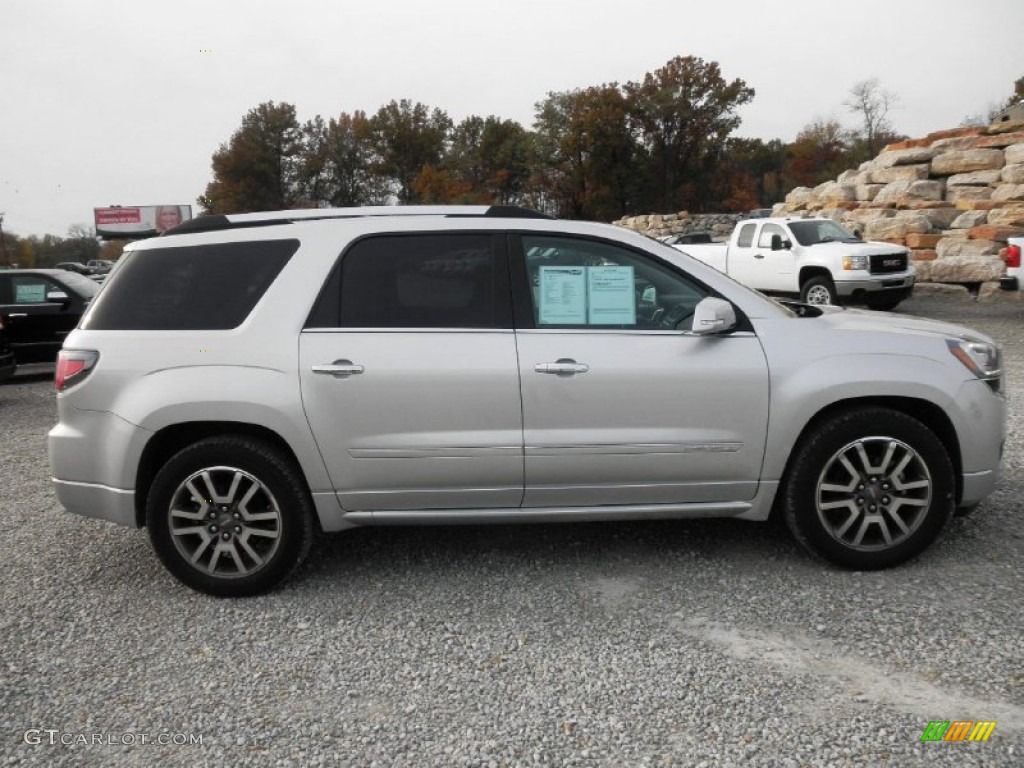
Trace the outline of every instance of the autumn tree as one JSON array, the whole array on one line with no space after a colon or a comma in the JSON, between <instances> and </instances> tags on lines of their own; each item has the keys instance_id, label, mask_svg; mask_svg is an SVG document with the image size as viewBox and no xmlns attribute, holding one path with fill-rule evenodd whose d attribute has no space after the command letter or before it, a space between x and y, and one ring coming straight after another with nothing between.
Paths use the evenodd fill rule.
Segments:
<instances>
[{"instance_id":1,"label":"autumn tree","mask_svg":"<svg viewBox=\"0 0 1024 768\"><path fill-rule=\"evenodd\" d=\"M786 160L786 146L781 140L775 139L768 142L756 139L730 137L725 143L716 176L720 183L714 189L713 205L724 212L741 212L755 208L771 206L785 195L782 174Z\"/></svg>"},{"instance_id":2,"label":"autumn tree","mask_svg":"<svg viewBox=\"0 0 1024 768\"><path fill-rule=\"evenodd\" d=\"M652 186L652 202L656 210L671 211L686 207L700 209L707 204L707 192L714 170L712 161L728 136L741 122L735 110L753 98L755 92L739 79L725 81L718 64L688 55L674 58L653 73L647 73L642 81L626 83L625 89L629 102L631 122L642 139L650 163L648 173Z\"/></svg>"},{"instance_id":3,"label":"autumn tree","mask_svg":"<svg viewBox=\"0 0 1024 768\"><path fill-rule=\"evenodd\" d=\"M817 118L799 131L794 141L787 146L783 175L784 185L788 188L803 186L813 187L827 180L833 180L844 170L850 168L853 162L850 152L852 134L834 119Z\"/></svg>"},{"instance_id":4,"label":"autumn tree","mask_svg":"<svg viewBox=\"0 0 1024 768\"><path fill-rule=\"evenodd\" d=\"M618 84L607 84L569 92L552 93L536 107L535 138L539 163L538 171L555 212L565 218L608 220L622 216L635 201L637 174L634 162L639 149L630 127L628 102Z\"/></svg>"},{"instance_id":5,"label":"autumn tree","mask_svg":"<svg viewBox=\"0 0 1024 768\"><path fill-rule=\"evenodd\" d=\"M532 171L533 144L529 133L518 122L491 116L484 118L473 115L454 126L444 164L452 191L457 195L450 199L476 203L509 204L522 202L522 195Z\"/></svg>"},{"instance_id":6,"label":"autumn tree","mask_svg":"<svg viewBox=\"0 0 1024 768\"><path fill-rule=\"evenodd\" d=\"M326 123L318 116L304 125L301 158L299 166L299 182L304 194L314 206L345 207L384 203L388 194L382 179L378 178L373 171L376 158L372 144L370 122L365 113L358 110L351 114L342 112L337 119L331 118Z\"/></svg>"},{"instance_id":7,"label":"autumn tree","mask_svg":"<svg viewBox=\"0 0 1024 768\"><path fill-rule=\"evenodd\" d=\"M395 194L402 203L421 202L415 190L415 183L425 166L438 167L444 156L453 122L444 111L404 99L384 105L370 119L370 143L376 155L374 170L390 183Z\"/></svg>"},{"instance_id":8,"label":"autumn tree","mask_svg":"<svg viewBox=\"0 0 1024 768\"><path fill-rule=\"evenodd\" d=\"M252 211L277 210L295 207L303 198L299 174L303 144L303 132L297 120L294 106L286 103L277 104L271 101L261 104L246 114L240 127L212 157L213 179L197 202L209 213L225 214Z\"/></svg>"}]
</instances>

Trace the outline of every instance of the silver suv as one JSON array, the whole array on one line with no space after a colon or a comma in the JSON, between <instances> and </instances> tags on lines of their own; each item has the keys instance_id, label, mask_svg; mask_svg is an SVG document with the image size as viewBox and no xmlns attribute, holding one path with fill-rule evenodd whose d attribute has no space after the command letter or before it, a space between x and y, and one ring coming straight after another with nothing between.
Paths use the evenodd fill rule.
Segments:
<instances>
[{"instance_id":1,"label":"silver suv","mask_svg":"<svg viewBox=\"0 0 1024 768\"><path fill-rule=\"evenodd\" d=\"M147 529L157 553L178 580L216 595L248 595L272 589L303 559L315 534L357 526L718 517L763 521L776 509L806 549L842 567L876 570L914 557L935 539L956 508L968 509L989 495L997 481L1004 438L1004 404L1000 349L992 340L964 328L902 316L776 303L668 246L612 226L556 220L507 206L296 211L205 217L129 248L77 329L66 338L56 375L59 422L48 435L51 465L58 498L69 511Z\"/></svg>"}]
</instances>

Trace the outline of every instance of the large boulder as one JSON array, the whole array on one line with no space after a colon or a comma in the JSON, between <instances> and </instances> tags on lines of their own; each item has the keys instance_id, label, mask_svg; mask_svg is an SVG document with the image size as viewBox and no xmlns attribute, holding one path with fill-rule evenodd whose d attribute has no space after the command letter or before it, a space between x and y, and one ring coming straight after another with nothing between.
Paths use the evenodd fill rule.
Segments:
<instances>
[{"instance_id":1,"label":"large boulder","mask_svg":"<svg viewBox=\"0 0 1024 768\"><path fill-rule=\"evenodd\" d=\"M978 186L994 185L1000 181L1002 171L998 169L991 169L989 170L977 171L955 174L947 178L946 182L947 186L969 185Z\"/></svg>"},{"instance_id":2,"label":"large boulder","mask_svg":"<svg viewBox=\"0 0 1024 768\"><path fill-rule=\"evenodd\" d=\"M964 238L945 237L936 245L936 250L939 260L957 257L971 259L993 256L997 254L1002 244L993 241L981 240L971 240Z\"/></svg>"},{"instance_id":3,"label":"large boulder","mask_svg":"<svg viewBox=\"0 0 1024 768\"><path fill-rule=\"evenodd\" d=\"M971 186L952 186L947 188L945 197L946 201L956 204L963 201L982 201L991 199L993 190L989 187Z\"/></svg>"},{"instance_id":4,"label":"large boulder","mask_svg":"<svg viewBox=\"0 0 1024 768\"><path fill-rule=\"evenodd\" d=\"M907 165L888 168L882 168L873 170L868 173L869 181L874 184L887 184L899 181L923 180L929 178L929 165L926 163L917 165Z\"/></svg>"},{"instance_id":5,"label":"large boulder","mask_svg":"<svg viewBox=\"0 0 1024 768\"><path fill-rule=\"evenodd\" d=\"M1001 181L1005 183L1019 184L1024 183L1024 162L1004 166L1001 172Z\"/></svg>"},{"instance_id":6,"label":"large boulder","mask_svg":"<svg viewBox=\"0 0 1024 768\"><path fill-rule=\"evenodd\" d=\"M855 200L862 202L868 202L873 201L879 192L884 188L885 184L858 184L855 188Z\"/></svg>"},{"instance_id":7,"label":"large boulder","mask_svg":"<svg viewBox=\"0 0 1024 768\"><path fill-rule=\"evenodd\" d=\"M994 201L1024 201L1024 184L999 184L993 191L990 199Z\"/></svg>"},{"instance_id":8,"label":"large boulder","mask_svg":"<svg viewBox=\"0 0 1024 768\"><path fill-rule=\"evenodd\" d=\"M959 214L955 220L950 224L950 228L959 229L969 229L986 223L989 211L966 211Z\"/></svg>"},{"instance_id":9,"label":"large boulder","mask_svg":"<svg viewBox=\"0 0 1024 768\"><path fill-rule=\"evenodd\" d=\"M958 283L977 283L997 281L1002 277L1005 271L1005 266L1002 260L996 257L983 258L959 256L941 257L929 263L930 279L935 282Z\"/></svg>"},{"instance_id":10,"label":"large boulder","mask_svg":"<svg viewBox=\"0 0 1024 768\"><path fill-rule=\"evenodd\" d=\"M1024 163L1024 142L1020 142L1006 147L1004 152L1005 162L1008 165Z\"/></svg>"},{"instance_id":11,"label":"large boulder","mask_svg":"<svg viewBox=\"0 0 1024 768\"><path fill-rule=\"evenodd\" d=\"M1003 151L998 149L966 149L946 152L936 155L931 162L931 175L950 175L982 170L999 169L1005 164Z\"/></svg>"},{"instance_id":12,"label":"large boulder","mask_svg":"<svg viewBox=\"0 0 1024 768\"><path fill-rule=\"evenodd\" d=\"M888 202L895 203L903 199L907 194L913 181L909 180L903 180L890 182L881 190L877 194L874 199L873 203L881 203Z\"/></svg>"},{"instance_id":13,"label":"large boulder","mask_svg":"<svg viewBox=\"0 0 1024 768\"><path fill-rule=\"evenodd\" d=\"M995 208L988 212L986 223L998 226L1024 226L1024 205Z\"/></svg>"},{"instance_id":14,"label":"large boulder","mask_svg":"<svg viewBox=\"0 0 1024 768\"><path fill-rule=\"evenodd\" d=\"M827 182L815 191L815 196L817 200L823 203L827 203L841 201L854 201L856 198L856 191L854 186L832 182Z\"/></svg>"},{"instance_id":15,"label":"large boulder","mask_svg":"<svg viewBox=\"0 0 1024 768\"><path fill-rule=\"evenodd\" d=\"M874 161L874 165L878 168L890 168L896 166L919 164L926 164L937 154L937 150L931 147L915 147L890 151L883 151Z\"/></svg>"},{"instance_id":16,"label":"large boulder","mask_svg":"<svg viewBox=\"0 0 1024 768\"><path fill-rule=\"evenodd\" d=\"M805 187L798 187L793 189L790 193L786 195L785 202L786 206L796 206L801 207L806 206L814 200L814 192L811 188Z\"/></svg>"}]
</instances>

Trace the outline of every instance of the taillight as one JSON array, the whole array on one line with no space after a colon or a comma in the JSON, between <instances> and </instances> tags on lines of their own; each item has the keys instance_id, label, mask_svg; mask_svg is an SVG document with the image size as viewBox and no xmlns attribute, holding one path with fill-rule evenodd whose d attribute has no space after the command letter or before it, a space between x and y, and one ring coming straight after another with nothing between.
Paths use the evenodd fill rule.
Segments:
<instances>
[{"instance_id":1,"label":"taillight","mask_svg":"<svg viewBox=\"0 0 1024 768\"><path fill-rule=\"evenodd\" d=\"M71 386L80 382L92 369L98 359L98 352L89 350L61 350L58 355L55 376L55 387L57 392L61 392Z\"/></svg>"},{"instance_id":2,"label":"taillight","mask_svg":"<svg viewBox=\"0 0 1024 768\"><path fill-rule=\"evenodd\" d=\"M1019 268L1021 265L1021 247L1017 245L1009 245L1007 249L1006 260L1007 267L1012 268Z\"/></svg>"}]
</instances>

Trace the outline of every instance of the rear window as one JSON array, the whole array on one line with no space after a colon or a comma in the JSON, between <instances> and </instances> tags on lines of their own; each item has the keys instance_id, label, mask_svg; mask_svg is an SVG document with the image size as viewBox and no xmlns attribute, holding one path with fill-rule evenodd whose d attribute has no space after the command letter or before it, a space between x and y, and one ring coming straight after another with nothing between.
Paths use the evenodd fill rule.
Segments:
<instances>
[{"instance_id":1,"label":"rear window","mask_svg":"<svg viewBox=\"0 0 1024 768\"><path fill-rule=\"evenodd\" d=\"M242 323L300 245L295 239L138 250L125 256L114 272L81 327L88 330L219 330L235 328Z\"/></svg>"}]
</instances>

